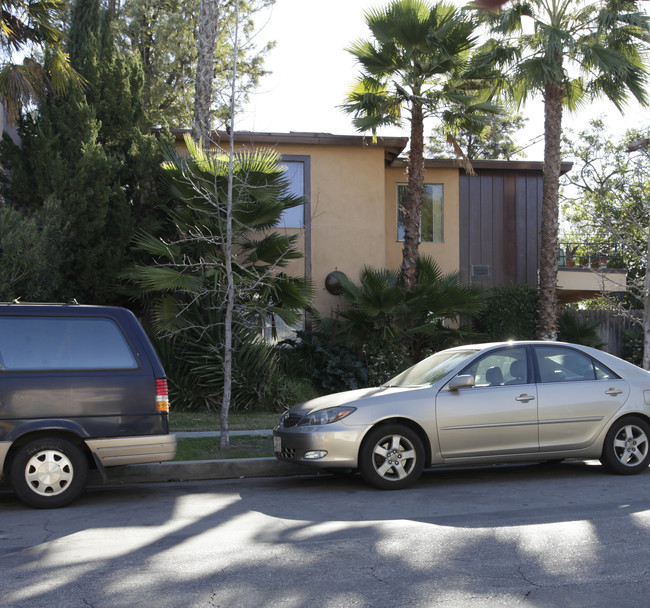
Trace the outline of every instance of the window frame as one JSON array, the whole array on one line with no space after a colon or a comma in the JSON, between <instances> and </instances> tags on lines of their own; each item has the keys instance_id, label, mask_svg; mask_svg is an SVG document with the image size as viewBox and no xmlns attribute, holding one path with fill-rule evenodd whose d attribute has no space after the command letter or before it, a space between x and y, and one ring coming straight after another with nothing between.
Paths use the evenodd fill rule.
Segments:
<instances>
[{"instance_id":1,"label":"window frame","mask_svg":"<svg viewBox=\"0 0 650 608\"><path fill-rule=\"evenodd\" d=\"M423 240L422 236L423 228L423 223L422 218L420 224L420 243L445 243L445 237L444 223L445 213L444 184L437 182L427 182L423 184L423 194L427 187L437 187L440 189L439 204L439 213L437 213L435 208L436 202L433 191L430 197L432 207L431 210L431 232L432 236L431 240ZM396 203L395 207L396 213L396 236L397 242L404 242L404 222L400 223L400 213L401 201L406 199L400 198L400 189L408 189L408 183L398 182L396 185ZM439 217L439 226L435 222L437 214ZM400 235L400 226L402 226L402 230Z\"/></svg>"}]
</instances>

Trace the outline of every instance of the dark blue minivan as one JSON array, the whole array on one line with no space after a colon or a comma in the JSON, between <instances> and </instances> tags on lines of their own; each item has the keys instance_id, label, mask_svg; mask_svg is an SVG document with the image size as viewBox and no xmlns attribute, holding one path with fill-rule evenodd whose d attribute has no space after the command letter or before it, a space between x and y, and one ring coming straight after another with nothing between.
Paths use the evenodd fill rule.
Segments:
<instances>
[{"instance_id":1,"label":"dark blue minivan","mask_svg":"<svg viewBox=\"0 0 650 608\"><path fill-rule=\"evenodd\" d=\"M51 508L63 506L78 497L84 488L89 468L97 468L103 473L103 467L174 460L176 451L176 437L169 433L169 403L166 377L161 364L146 334L135 316L125 308L68 304L0 303L0 474L7 478L18 497L32 507Z\"/></svg>"}]
</instances>

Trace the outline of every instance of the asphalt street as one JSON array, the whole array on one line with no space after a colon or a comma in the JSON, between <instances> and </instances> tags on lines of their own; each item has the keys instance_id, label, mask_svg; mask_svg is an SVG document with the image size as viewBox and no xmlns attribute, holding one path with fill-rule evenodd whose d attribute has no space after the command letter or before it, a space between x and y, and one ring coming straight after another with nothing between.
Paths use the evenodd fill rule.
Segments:
<instances>
[{"instance_id":1,"label":"asphalt street","mask_svg":"<svg viewBox=\"0 0 650 608\"><path fill-rule=\"evenodd\" d=\"M385 493L368 488L359 478L322 475L94 486L69 508L49 511L32 510L19 503L10 492L0 492L0 605L4 608L111 608L124 606L254 608L375 608L578 607L647 606L650 589L650 471L634 477L608 475L595 463L566 463L551 466L539 464L428 471L412 489Z\"/></svg>"}]
</instances>

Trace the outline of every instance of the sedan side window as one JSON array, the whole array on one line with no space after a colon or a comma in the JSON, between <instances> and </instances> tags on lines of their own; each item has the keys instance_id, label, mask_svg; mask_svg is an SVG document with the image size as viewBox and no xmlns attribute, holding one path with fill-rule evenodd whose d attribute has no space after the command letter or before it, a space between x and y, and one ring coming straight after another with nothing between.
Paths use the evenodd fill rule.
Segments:
<instances>
[{"instance_id":1,"label":"sedan side window","mask_svg":"<svg viewBox=\"0 0 650 608\"><path fill-rule=\"evenodd\" d=\"M474 387L499 386L507 385L524 384L528 382L528 370L526 354L526 349L522 347L504 349L487 354L462 372L463 375L472 375L474 379Z\"/></svg>"},{"instance_id":2,"label":"sedan side window","mask_svg":"<svg viewBox=\"0 0 650 608\"><path fill-rule=\"evenodd\" d=\"M539 368L541 383L592 380L603 380L615 377L611 372L586 355L578 351L564 347L538 346L534 349Z\"/></svg>"}]
</instances>

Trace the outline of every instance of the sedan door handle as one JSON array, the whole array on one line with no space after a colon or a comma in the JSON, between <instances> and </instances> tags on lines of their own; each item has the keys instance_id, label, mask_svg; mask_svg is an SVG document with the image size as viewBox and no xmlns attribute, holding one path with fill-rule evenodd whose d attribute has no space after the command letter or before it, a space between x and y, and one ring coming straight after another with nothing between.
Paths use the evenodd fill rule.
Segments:
<instances>
[{"instance_id":1,"label":"sedan door handle","mask_svg":"<svg viewBox=\"0 0 650 608\"><path fill-rule=\"evenodd\" d=\"M515 398L516 401L522 402L526 403L527 402L535 399L535 397L531 395L523 394L518 397Z\"/></svg>"},{"instance_id":2,"label":"sedan door handle","mask_svg":"<svg viewBox=\"0 0 650 608\"><path fill-rule=\"evenodd\" d=\"M616 396L622 393L624 391L611 387L607 392L606 390L606 394L613 396Z\"/></svg>"}]
</instances>

